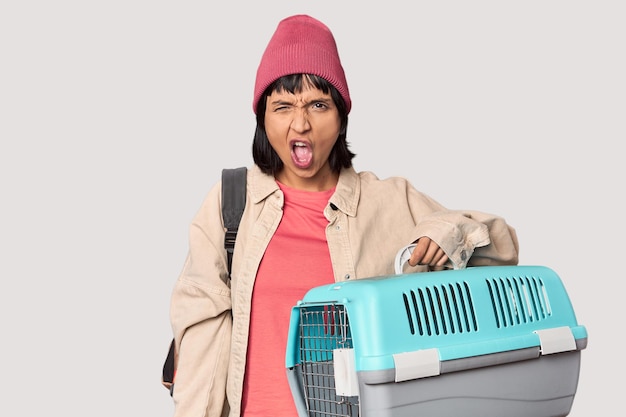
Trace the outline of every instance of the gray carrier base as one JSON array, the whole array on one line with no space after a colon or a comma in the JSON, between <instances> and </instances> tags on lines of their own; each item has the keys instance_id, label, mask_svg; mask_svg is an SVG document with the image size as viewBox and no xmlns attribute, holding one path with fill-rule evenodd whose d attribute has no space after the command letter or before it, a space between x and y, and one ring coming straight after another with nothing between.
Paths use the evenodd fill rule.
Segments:
<instances>
[{"instance_id":1,"label":"gray carrier base","mask_svg":"<svg viewBox=\"0 0 626 417\"><path fill-rule=\"evenodd\" d=\"M492 354L482 358L470 358L442 363L441 375L400 382L394 382L394 370L360 372L358 376L360 397L339 397L335 396L332 362L307 364L306 375L317 375L316 380L308 385L308 394L302 387L302 372L300 365L287 371L292 390L303 393L296 402L300 416L320 417L333 416L361 417L564 417L570 413L578 382L581 354L580 350L541 356L536 348L530 348L523 351ZM586 340L578 342L585 346ZM306 400L311 402L307 408Z\"/></svg>"},{"instance_id":2,"label":"gray carrier base","mask_svg":"<svg viewBox=\"0 0 626 417\"><path fill-rule=\"evenodd\" d=\"M362 416L393 417L412 417L416 416L441 417L558 417L567 416L571 409L578 381L580 358L580 351L571 351L527 360L450 373L443 373L438 376L396 383L368 384L367 380L374 375L360 375L361 405Z\"/></svg>"}]
</instances>

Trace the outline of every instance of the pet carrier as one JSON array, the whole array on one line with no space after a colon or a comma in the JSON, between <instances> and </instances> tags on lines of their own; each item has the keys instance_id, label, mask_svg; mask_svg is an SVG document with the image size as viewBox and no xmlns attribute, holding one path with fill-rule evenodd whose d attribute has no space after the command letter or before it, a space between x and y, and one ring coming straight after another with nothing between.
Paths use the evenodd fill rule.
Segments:
<instances>
[{"instance_id":1,"label":"pet carrier","mask_svg":"<svg viewBox=\"0 0 626 417\"><path fill-rule=\"evenodd\" d=\"M300 417L415 417L534 417L565 416L569 414L578 383L581 351L587 344L586 328L578 324L565 288L555 272L544 266L486 266L463 269L368 278L312 288L292 310L286 355L286 366L290 386Z\"/></svg>"}]
</instances>

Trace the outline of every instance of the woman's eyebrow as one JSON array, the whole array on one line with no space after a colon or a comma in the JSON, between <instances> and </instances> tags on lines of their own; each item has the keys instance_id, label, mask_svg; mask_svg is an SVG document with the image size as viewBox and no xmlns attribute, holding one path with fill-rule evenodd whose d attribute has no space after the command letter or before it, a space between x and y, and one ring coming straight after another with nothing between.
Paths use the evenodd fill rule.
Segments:
<instances>
[{"instance_id":1,"label":"woman's eyebrow","mask_svg":"<svg viewBox=\"0 0 626 417\"><path fill-rule=\"evenodd\" d=\"M277 99L270 102L271 105L293 105L293 101L288 100L284 99Z\"/></svg>"}]
</instances>

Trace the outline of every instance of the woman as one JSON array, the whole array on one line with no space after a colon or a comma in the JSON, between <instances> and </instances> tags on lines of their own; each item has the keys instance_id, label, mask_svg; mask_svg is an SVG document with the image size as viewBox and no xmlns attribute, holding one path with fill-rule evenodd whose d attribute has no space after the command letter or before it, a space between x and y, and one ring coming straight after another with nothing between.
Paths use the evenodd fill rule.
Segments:
<instances>
[{"instance_id":1,"label":"woman","mask_svg":"<svg viewBox=\"0 0 626 417\"><path fill-rule=\"evenodd\" d=\"M263 55L257 74L253 103L257 124L253 145L254 166L248 172L247 203L237 237L230 282L227 271L220 208L220 183L211 190L190 227L190 247L186 263L172 294L171 317L178 355L174 400L176 416L289 417L297 416L285 372L285 347L291 307L313 286L335 282L394 273L393 261L398 250L413 242L418 243L408 262L410 271L424 271L449 265L460 269L468 265L517 264L518 244L514 229L498 216L472 211L450 211L417 190L403 178L378 179L372 172L355 172L346 137L351 98L333 35L322 22L302 14L281 20Z\"/></svg>"}]
</instances>

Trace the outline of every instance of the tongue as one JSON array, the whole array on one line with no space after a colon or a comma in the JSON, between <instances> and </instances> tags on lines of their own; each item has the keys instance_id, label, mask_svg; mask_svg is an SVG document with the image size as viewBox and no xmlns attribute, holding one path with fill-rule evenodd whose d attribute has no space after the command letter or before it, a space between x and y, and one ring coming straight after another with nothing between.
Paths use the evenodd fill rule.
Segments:
<instances>
[{"instance_id":1,"label":"tongue","mask_svg":"<svg viewBox=\"0 0 626 417\"><path fill-rule=\"evenodd\" d=\"M293 161L297 166L301 168L305 168L309 166L311 162L312 156L311 151L309 147L301 146L296 146L293 152L292 157Z\"/></svg>"}]
</instances>

